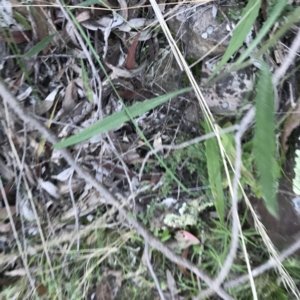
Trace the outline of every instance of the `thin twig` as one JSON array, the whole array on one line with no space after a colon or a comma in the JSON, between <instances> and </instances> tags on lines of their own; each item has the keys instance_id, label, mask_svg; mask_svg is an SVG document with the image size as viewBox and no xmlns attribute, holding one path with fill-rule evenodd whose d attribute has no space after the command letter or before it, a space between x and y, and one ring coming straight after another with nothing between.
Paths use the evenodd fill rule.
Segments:
<instances>
[{"instance_id":1,"label":"thin twig","mask_svg":"<svg viewBox=\"0 0 300 300\"><path fill-rule=\"evenodd\" d=\"M107 189L81 167L75 163L74 159L66 149L59 149L60 152L64 158L77 173L81 177L94 186L96 189L106 201L107 204L113 206L118 209L120 214L127 220L129 224L133 226L142 237L148 242L150 246L160 251L165 256L176 264L181 264L194 273L207 283L210 288L214 290L218 295L224 299L233 299L229 294L219 287L214 288L213 282L202 270L198 268L188 260L181 257L175 254L155 237L135 219L128 214L128 211L122 207L120 207L120 203L115 198ZM29 117L21 106L6 87L2 80L0 80L0 94L2 98L18 116L21 119L26 122L33 128L39 131L51 144L56 144L58 140L49 129L32 117Z\"/></svg>"},{"instance_id":2,"label":"thin twig","mask_svg":"<svg viewBox=\"0 0 300 300\"><path fill-rule=\"evenodd\" d=\"M252 270L252 272L251 276L254 278L273 268L278 266L278 261L272 258L267 261L267 262L256 268ZM295 242L280 254L278 257L279 262L283 262L286 258L290 256L298 250L300 249L300 239L296 239L298 240ZM224 284L224 286L226 289L235 287L244 283L248 281L249 279L249 274L241 276L239 278L235 279L234 279Z\"/></svg>"},{"instance_id":3,"label":"thin twig","mask_svg":"<svg viewBox=\"0 0 300 300\"><path fill-rule=\"evenodd\" d=\"M293 41L293 42L286 57L284 58L283 62L280 67L276 70L273 77L273 81L274 85L278 85L277 84L282 77L284 76L287 71L289 67L293 62L296 57L300 47L300 29L299 29L297 34Z\"/></svg>"},{"instance_id":4,"label":"thin twig","mask_svg":"<svg viewBox=\"0 0 300 300\"><path fill-rule=\"evenodd\" d=\"M143 161L139 174L139 180L141 180L142 174L146 163L150 156L161 151L166 150L177 150L185 148L197 143L201 142L214 137L216 136L216 132L212 132L196 138L182 143L178 145L163 145L154 149L153 150L148 152ZM224 134L237 130L239 126L238 125L234 125L227 128L218 131L219 134Z\"/></svg>"},{"instance_id":5,"label":"thin twig","mask_svg":"<svg viewBox=\"0 0 300 300\"><path fill-rule=\"evenodd\" d=\"M159 294L161 299L164 300L165 300L165 298L160 286L159 282L151 264L149 256L149 246L147 241L145 241L145 256L148 268L154 281Z\"/></svg>"}]
</instances>

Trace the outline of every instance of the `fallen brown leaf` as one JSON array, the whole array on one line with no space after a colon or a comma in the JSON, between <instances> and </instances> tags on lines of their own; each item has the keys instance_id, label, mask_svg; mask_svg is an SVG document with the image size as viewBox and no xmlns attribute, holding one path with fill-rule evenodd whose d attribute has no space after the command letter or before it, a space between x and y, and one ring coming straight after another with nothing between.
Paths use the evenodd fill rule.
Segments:
<instances>
[{"instance_id":1,"label":"fallen brown leaf","mask_svg":"<svg viewBox=\"0 0 300 300\"><path fill-rule=\"evenodd\" d=\"M3 41L10 43L23 44L21 43L27 42L32 40L32 32L31 30L23 31L13 31L10 33L6 33L1 30L2 31L0 34L0 40Z\"/></svg>"},{"instance_id":2,"label":"fallen brown leaf","mask_svg":"<svg viewBox=\"0 0 300 300\"><path fill-rule=\"evenodd\" d=\"M179 269L189 278L191 278L191 274L190 273L183 265L178 264ZM189 250L189 248L185 248L187 249L184 249L181 256L184 258L187 258Z\"/></svg>"},{"instance_id":3,"label":"fallen brown leaf","mask_svg":"<svg viewBox=\"0 0 300 300\"><path fill-rule=\"evenodd\" d=\"M77 89L75 84L73 80L67 86L64 98L62 105L65 114L69 113L70 112L75 108L77 100Z\"/></svg>"},{"instance_id":4,"label":"fallen brown leaf","mask_svg":"<svg viewBox=\"0 0 300 300\"><path fill-rule=\"evenodd\" d=\"M100 282L97 287L95 295L96 300L112 300L113 298L112 292L110 288L108 280L104 277Z\"/></svg>"},{"instance_id":5,"label":"fallen brown leaf","mask_svg":"<svg viewBox=\"0 0 300 300\"><path fill-rule=\"evenodd\" d=\"M126 63L126 67L129 71L130 70L134 69L135 63L135 59L136 49L141 32L139 32L135 37L133 42L129 48L128 51L127 59Z\"/></svg>"},{"instance_id":6,"label":"fallen brown leaf","mask_svg":"<svg viewBox=\"0 0 300 300\"><path fill-rule=\"evenodd\" d=\"M12 227L10 223L2 223L4 224L0 224L0 233L8 233L12 231Z\"/></svg>"},{"instance_id":7,"label":"fallen brown leaf","mask_svg":"<svg viewBox=\"0 0 300 300\"><path fill-rule=\"evenodd\" d=\"M34 20L38 37L38 42L42 40L48 36L49 34L47 19L46 20L47 15L43 8L44 7L32 6L31 8L32 16ZM44 55L48 53L50 45L49 45L40 52ZM37 0L33 2L35 3L33 4L40 5L38 4L43 4L42 1L38 0Z\"/></svg>"}]
</instances>

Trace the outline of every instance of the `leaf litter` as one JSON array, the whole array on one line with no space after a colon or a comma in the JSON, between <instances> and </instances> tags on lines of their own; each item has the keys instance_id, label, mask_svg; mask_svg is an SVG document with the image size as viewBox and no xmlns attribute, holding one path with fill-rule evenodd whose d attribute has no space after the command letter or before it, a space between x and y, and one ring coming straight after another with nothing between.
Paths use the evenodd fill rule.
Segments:
<instances>
[{"instance_id":1,"label":"leaf litter","mask_svg":"<svg viewBox=\"0 0 300 300\"><path fill-rule=\"evenodd\" d=\"M61 139L61 145L79 134L84 137L69 145L77 163L90 172L120 200L120 205L124 205L172 249L195 262L194 253L200 253L200 236L204 230L215 246L210 230L222 215L222 223L229 215L228 192L222 171L218 166L218 180L216 184L214 153L202 144L188 147L184 150L160 151L158 154L189 192L183 191L153 156L149 159L140 181L138 177L141 164L149 149L124 109L120 96L141 130L154 149L163 145L177 144L206 133L199 121L203 119L193 93L187 90L181 95L173 95L156 105L157 97L168 92L174 92L188 86L186 76L177 66L169 45L159 28L151 26L157 18L150 7L141 7L148 2L121 1L81 3L72 0L69 4L77 22L69 21L58 7L30 7L30 11L21 6L12 8L14 2L2 1L8 9L2 12L0 39L6 49L1 64L2 77L14 95L30 115L37 117L44 125L51 121L51 131ZM51 242L65 234L70 236L68 244L57 244L51 248L53 262L63 265L61 279L45 284L40 275L36 275L36 287L43 287L43 292L51 297L51 284L59 284L62 290L56 290L63 297L74 296L66 278L71 274L77 280L74 267L86 279L89 275L89 260L93 262L97 274L91 281L86 280L83 298L106 299L119 299L123 289L130 295L133 290L146 288L156 293L149 274L139 262L142 254L133 250L141 246L140 240L127 240L114 254L115 243L122 235L122 230L130 231L128 224L115 211L110 215L105 199L67 165L55 146L46 142L40 151L36 151L44 137L1 106L1 132L7 137L1 144L0 173L20 240L33 249L40 243L34 211L30 203L34 203L43 231ZM252 89L256 79L254 67L238 72L231 72L227 77L208 87L204 86L207 79L225 63L225 71L229 70L245 39L252 41L247 35L258 13L258 7L254 7L251 17L236 31L233 40L242 33L243 38L228 45L230 34L222 24L229 23L225 17L220 24L221 8L228 16L230 11L225 7L202 3L173 10L174 6L162 0L160 8L162 12L170 13L168 24L186 54L185 58L191 65L215 46L217 50L211 53L192 71L198 83L202 87L209 106L221 120L234 122L234 118L252 105L252 96L244 97ZM193 275L183 266L169 265L163 270L158 263L153 268L168 283L163 292L175 299L196 294L196 288L190 295L183 288ZM88 51L94 48L110 78L106 78L104 71L97 65L96 74L89 62L89 53L85 52L76 33L79 25L89 39ZM7 220L9 213L3 204L1 212L0 232L6 236L0 241L11 243L10 252L15 253L16 246L13 242L13 227ZM299 128L299 122L290 116L284 126L282 145L287 150L287 140L293 130ZM6 276L24 276L24 270L21 264L6 270ZM89 134L85 131L95 126L98 122L108 122L108 128ZM32 274L36 274L37 262L43 255L39 253L32 256L33 263ZM120 282L109 277L119 268L123 269ZM225 42L217 48L216 36L221 35ZM91 227L101 216L106 216L98 226ZM206 264L213 258L200 254ZM249 162L252 172L254 162L243 161L243 169ZM108 256L95 250L107 248ZM17 167L17 159L22 160L22 170ZM87 237L92 231L93 235L86 248ZM202 49L194 48L197 43L201 40ZM181 281L181 273L185 274L188 281ZM74 239L80 240L79 250L75 245ZM221 60L218 55L223 54L228 46L226 54ZM249 1L248 6L256 5L256 1ZM208 267L208 272L214 273L214 267ZM138 9L128 9L132 6L141 5ZM131 272L125 271L128 265L132 267ZM255 192L255 185L247 184ZM214 201L219 215L215 214ZM234 1L224 1L234 6ZM154 253L158 262L162 259ZM38 6L42 2L34 1ZM246 7L242 15L247 13Z\"/></svg>"}]
</instances>

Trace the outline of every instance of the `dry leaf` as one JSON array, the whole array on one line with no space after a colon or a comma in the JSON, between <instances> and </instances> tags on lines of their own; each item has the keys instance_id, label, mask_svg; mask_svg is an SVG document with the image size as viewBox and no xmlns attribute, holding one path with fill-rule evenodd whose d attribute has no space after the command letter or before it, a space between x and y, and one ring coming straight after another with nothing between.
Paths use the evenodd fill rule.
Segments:
<instances>
[{"instance_id":1,"label":"dry leaf","mask_svg":"<svg viewBox=\"0 0 300 300\"><path fill-rule=\"evenodd\" d=\"M27 42L32 40L32 32L31 30L21 31L13 31L9 34L10 33L5 33L3 29L2 28L0 35L0 39L1 41L10 42L18 44L23 44L21 43ZM12 38L11 36L12 34Z\"/></svg>"},{"instance_id":2,"label":"dry leaf","mask_svg":"<svg viewBox=\"0 0 300 300\"><path fill-rule=\"evenodd\" d=\"M38 6L33 6L31 8L32 15L35 22L37 31L38 39L40 41L49 36L48 26L47 19L47 15L43 8L37 5L39 4L43 4L42 1L37 0L33 2ZM42 50L42 54L44 55L48 53L50 45L47 46L47 47Z\"/></svg>"},{"instance_id":3,"label":"dry leaf","mask_svg":"<svg viewBox=\"0 0 300 300\"><path fill-rule=\"evenodd\" d=\"M126 63L126 67L129 71L130 70L134 69L135 65L135 59L136 49L141 32L139 32L135 37L133 42L129 48L128 51L127 59Z\"/></svg>"},{"instance_id":4,"label":"dry leaf","mask_svg":"<svg viewBox=\"0 0 300 300\"><path fill-rule=\"evenodd\" d=\"M97 287L95 295L95 299L98 300L111 300L113 299L113 295L108 281L104 276L100 282Z\"/></svg>"},{"instance_id":5,"label":"dry leaf","mask_svg":"<svg viewBox=\"0 0 300 300\"><path fill-rule=\"evenodd\" d=\"M44 295L48 294L48 290L47 289L43 284L39 284L36 288L36 292L37 291L39 295Z\"/></svg>"},{"instance_id":6,"label":"dry leaf","mask_svg":"<svg viewBox=\"0 0 300 300\"><path fill-rule=\"evenodd\" d=\"M38 182L41 188L47 192L50 195L56 199L58 199L60 197L58 193L58 189L54 184L49 181L44 181L41 179L39 179Z\"/></svg>"},{"instance_id":7,"label":"dry leaf","mask_svg":"<svg viewBox=\"0 0 300 300\"><path fill-rule=\"evenodd\" d=\"M70 112L75 108L77 100L77 89L75 84L73 80L67 86L64 98L62 105L63 111L64 109L64 114L66 114Z\"/></svg>"},{"instance_id":8,"label":"dry leaf","mask_svg":"<svg viewBox=\"0 0 300 300\"><path fill-rule=\"evenodd\" d=\"M0 221L5 221L8 217L7 211L5 207L1 208L0 209ZM16 210L15 206L10 206L10 211L13 216L16 212Z\"/></svg>"},{"instance_id":9,"label":"dry leaf","mask_svg":"<svg viewBox=\"0 0 300 300\"><path fill-rule=\"evenodd\" d=\"M69 178L73 171L73 168L71 167L69 168L68 168L61 172L57 175L54 175L50 177L59 181L65 181Z\"/></svg>"},{"instance_id":10,"label":"dry leaf","mask_svg":"<svg viewBox=\"0 0 300 300\"><path fill-rule=\"evenodd\" d=\"M80 13L80 14L76 16L76 19L79 23L84 22L90 19L91 15L90 17L90 11L88 10L86 10Z\"/></svg>"},{"instance_id":11,"label":"dry leaf","mask_svg":"<svg viewBox=\"0 0 300 300\"><path fill-rule=\"evenodd\" d=\"M4 224L0 224L0 233L5 233L12 232L12 227L10 223L2 223Z\"/></svg>"},{"instance_id":12,"label":"dry leaf","mask_svg":"<svg viewBox=\"0 0 300 300\"><path fill-rule=\"evenodd\" d=\"M183 266L179 264L178 265L179 269L189 278L191 278L191 275L189 271ZM182 256L182 257L187 259L189 249L187 248L185 249L184 249L181 256Z\"/></svg>"},{"instance_id":13,"label":"dry leaf","mask_svg":"<svg viewBox=\"0 0 300 300\"><path fill-rule=\"evenodd\" d=\"M135 69L130 71L116 67L112 65L107 62L106 63L106 64L113 72L114 73L119 77L132 78L136 77L138 75L143 72L147 64L145 61L140 67L139 67Z\"/></svg>"},{"instance_id":14,"label":"dry leaf","mask_svg":"<svg viewBox=\"0 0 300 300\"><path fill-rule=\"evenodd\" d=\"M68 22L65 27L65 30L64 31L69 38L70 38L74 45L79 47L79 44L77 40L75 32L75 27L74 29L73 23L69 22Z\"/></svg>"}]
</instances>

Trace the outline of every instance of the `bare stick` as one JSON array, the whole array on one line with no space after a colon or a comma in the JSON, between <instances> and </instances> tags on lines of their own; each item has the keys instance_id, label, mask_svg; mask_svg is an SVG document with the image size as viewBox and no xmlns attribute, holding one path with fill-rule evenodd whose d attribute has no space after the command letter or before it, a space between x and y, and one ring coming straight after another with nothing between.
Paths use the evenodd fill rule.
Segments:
<instances>
[{"instance_id":1,"label":"bare stick","mask_svg":"<svg viewBox=\"0 0 300 300\"><path fill-rule=\"evenodd\" d=\"M147 241L145 241L145 255L148 268L154 281L159 294L161 299L164 300L165 300L165 298L160 286L159 282L151 264L149 256L149 246Z\"/></svg>"},{"instance_id":2,"label":"bare stick","mask_svg":"<svg viewBox=\"0 0 300 300\"><path fill-rule=\"evenodd\" d=\"M276 86L279 81L285 74L287 70L294 60L297 55L297 51L299 50L300 46L300 29L299 29L297 34L293 41L293 42L286 57L285 57L283 62L279 68L276 71L273 77L273 82Z\"/></svg>"},{"instance_id":3,"label":"bare stick","mask_svg":"<svg viewBox=\"0 0 300 300\"><path fill-rule=\"evenodd\" d=\"M60 152L64 158L77 173L81 177L93 185L95 189L99 192L106 201L107 204L116 207L121 215L127 220L129 224L133 226L142 237L148 242L150 246L158 250L170 260L177 264L181 264L194 273L207 283L209 287L215 291L218 295L224 299L228 299L233 300L233 298L219 286L215 288L213 282L202 270L198 268L188 260L181 257L175 254L156 238L150 234L148 230L143 227L138 221L131 217L127 210L120 206L120 204L108 190L80 166L76 164L74 159L66 149L59 149ZM17 114L19 118L28 123L33 128L39 131L51 144L56 144L58 140L51 131L33 117L29 117L18 102L12 95L1 79L0 82L0 94L9 107Z\"/></svg>"}]
</instances>

